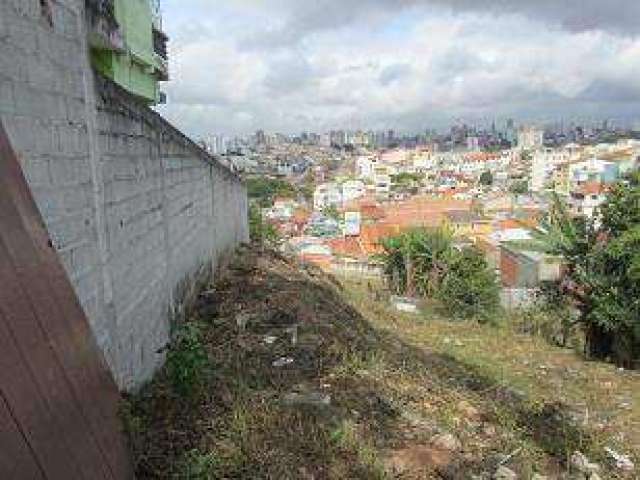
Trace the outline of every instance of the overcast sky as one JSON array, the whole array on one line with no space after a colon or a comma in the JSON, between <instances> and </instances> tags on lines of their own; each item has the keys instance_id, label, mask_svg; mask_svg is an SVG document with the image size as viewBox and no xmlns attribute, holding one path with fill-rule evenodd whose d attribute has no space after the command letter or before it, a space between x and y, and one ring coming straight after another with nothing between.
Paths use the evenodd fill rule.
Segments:
<instances>
[{"instance_id":1,"label":"overcast sky","mask_svg":"<svg viewBox=\"0 0 640 480\"><path fill-rule=\"evenodd\" d=\"M529 121L581 118L640 118L640 0L163 0L164 28L170 36L171 81L164 86L169 102L159 110L194 137L212 133L239 134L262 129L272 132L324 131L332 128L395 129L401 131L421 131L428 128L441 128L459 120L474 123L509 117Z\"/></svg>"}]
</instances>

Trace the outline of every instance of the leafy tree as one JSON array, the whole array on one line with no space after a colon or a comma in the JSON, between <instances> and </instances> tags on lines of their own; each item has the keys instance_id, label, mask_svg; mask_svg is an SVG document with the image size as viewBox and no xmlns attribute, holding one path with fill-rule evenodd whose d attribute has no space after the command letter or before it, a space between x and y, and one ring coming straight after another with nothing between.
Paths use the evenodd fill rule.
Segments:
<instances>
[{"instance_id":1,"label":"leafy tree","mask_svg":"<svg viewBox=\"0 0 640 480\"><path fill-rule=\"evenodd\" d=\"M458 251L453 245L453 237L448 229L417 229L386 239L382 243L385 252L379 256L383 263L383 271L392 290L396 293L412 296L418 293L425 296L438 298L453 316L466 318L487 319L498 307L498 286L494 275L488 267L482 254L474 249L465 249Z\"/></svg>"},{"instance_id":2,"label":"leafy tree","mask_svg":"<svg viewBox=\"0 0 640 480\"><path fill-rule=\"evenodd\" d=\"M510 189L509 187L510 192L516 195L522 195L528 193L529 189L528 183L527 180L520 180L511 184Z\"/></svg>"},{"instance_id":3,"label":"leafy tree","mask_svg":"<svg viewBox=\"0 0 640 480\"><path fill-rule=\"evenodd\" d=\"M281 179L276 179L265 177L255 177L247 180L247 186L248 196L250 199L258 201L261 207L265 208L272 207L275 197L294 198L297 196L297 190L293 185L286 181Z\"/></svg>"},{"instance_id":4,"label":"leafy tree","mask_svg":"<svg viewBox=\"0 0 640 480\"><path fill-rule=\"evenodd\" d=\"M584 327L586 342L585 349L588 356L599 358L610 358L623 365L635 366L640 359L640 174L636 173L628 179L614 186L602 207L596 221L588 221L581 217L571 218L564 205L556 197L547 222L548 235L544 238L549 252L563 254L568 264L568 270L563 286L566 293L570 295L580 312L580 321Z\"/></svg>"},{"instance_id":5,"label":"leafy tree","mask_svg":"<svg viewBox=\"0 0 640 480\"><path fill-rule=\"evenodd\" d=\"M528 161L532 160L533 156L532 152L528 150L523 150L520 154L520 159L523 161Z\"/></svg>"},{"instance_id":6,"label":"leafy tree","mask_svg":"<svg viewBox=\"0 0 640 480\"><path fill-rule=\"evenodd\" d=\"M424 176L422 174L403 172L396 175L391 176L392 185L392 189L395 191L417 193L418 188L422 181Z\"/></svg>"},{"instance_id":7,"label":"leafy tree","mask_svg":"<svg viewBox=\"0 0 640 480\"><path fill-rule=\"evenodd\" d=\"M384 266L384 272L393 291L399 294L406 294L412 297L417 292L424 294L431 294L438 283L443 267L442 257L452 248L452 235L449 230L442 228L440 229L419 229L411 230L400 235L383 240L382 245L384 252L380 257Z\"/></svg>"},{"instance_id":8,"label":"leafy tree","mask_svg":"<svg viewBox=\"0 0 640 480\"><path fill-rule=\"evenodd\" d=\"M461 318L469 318L484 322L489 320L495 314L499 307L499 287L494 273L488 266L483 253L474 248L465 248L460 251L454 249L449 252L446 263L447 267L436 295L451 316Z\"/></svg>"},{"instance_id":9,"label":"leafy tree","mask_svg":"<svg viewBox=\"0 0 640 480\"><path fill-rule=\"evenodd\" d=\"M486 186L490 186L492 185L494 180L493 177L492 173L488 170L485 171L484 170L480 176L479 181L480 184Z\"/></svg>"},{"instance_id":10,"label":"leafy tree","mask_svg":"<svg viewBox=\"0 0 640 480\"><path fill-rule=\"evenodd\" d=\"M275 227L271 224L264 221L259 203L254 203L250 206L249 213L249 223L250 237L251 241L263 245L276 246L281 240L281 236Z\"/></svg>"},{"instance_id":11,"label":"leafy tree","mask_svg":"<svg viewBox=\"0 0 640 480\"><path fill-rule=\"evenodd\" d=\"M332 205L325 207L322 211L323 214L328 217L337 221L340 221L341 217L341 215L336 206Z\"/></svg>"}]
</instances>

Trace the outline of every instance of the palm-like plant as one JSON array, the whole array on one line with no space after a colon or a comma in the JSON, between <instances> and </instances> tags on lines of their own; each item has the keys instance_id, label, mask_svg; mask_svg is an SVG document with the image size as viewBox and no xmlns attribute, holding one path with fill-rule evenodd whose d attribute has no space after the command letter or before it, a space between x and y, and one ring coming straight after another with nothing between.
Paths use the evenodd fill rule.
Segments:
<instances>
[{"instance_id":1,"label":"palm-like plant","mask_svg":"<svg viewBox=\"0 0 640 480\"><path fill-rule=\"evenodd\" d=\"M445 269L444 256L451 250L453 238L451 231L444 228L437 229L414 229L395 237L386 238L381 242L384 251L379 257L383 264L383 270L392 290L396 293L414 296L418 291L423 294L430 295L441 277Z\"/></svg>"}]
</instances>

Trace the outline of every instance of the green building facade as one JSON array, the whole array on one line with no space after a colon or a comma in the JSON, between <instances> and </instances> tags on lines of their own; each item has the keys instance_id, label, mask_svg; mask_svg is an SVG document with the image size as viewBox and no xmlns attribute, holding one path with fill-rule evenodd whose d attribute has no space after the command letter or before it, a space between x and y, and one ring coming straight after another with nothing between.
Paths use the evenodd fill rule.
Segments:
<instances>
[{"instance_id":1,"label":"green building facade","mask_svg":"<svg viewBox=\"0 0 640 480\"><path fill-rule=\"evenodd\" d=\"M159 87L159 82L168 80L168 71L166 46L167 38L162 31L159 0L86 0L92 63L95 69L147 103L152 104L162 103L163 97Z\"/></svg>"}]
</instances>

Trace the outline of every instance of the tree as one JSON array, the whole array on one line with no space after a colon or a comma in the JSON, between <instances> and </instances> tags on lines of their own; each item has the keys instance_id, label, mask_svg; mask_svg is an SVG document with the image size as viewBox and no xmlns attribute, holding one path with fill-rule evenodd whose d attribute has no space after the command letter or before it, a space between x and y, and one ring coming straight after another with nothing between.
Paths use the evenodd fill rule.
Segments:
<instances>
[{"instance_id":1,"label":"tree","mask_svg":"<svg viewBox=\"0 0 640 480\"><path fill-rule=\"evenodd\" d=\"M528 182L527 180L518 180L511 184L509 188L510 192L516 195L523 195L527 193L528 193L529 189Z\"/></svg>"},{"instance_id":2,"label":"tree","mask_svg":"<svg viewBox=\"0 0 640 480\"><path fill-rule=\"evenodd\" d=\"M482 322L488 321L497 311L499 307L499 287L494 272L490 270L482 252L470 247L459 251L454 249L450 251L447 257L447 268L437 291L437 297L452 317L472 319Z\"/></svg>"},{"instance_id":3,"label":"tree","mask_svg":"<svg viewBox=\"0 0 640 480\"><path fill-rule=\"evenodd\" d=\"M442 228L438 229L419 229L411 230L400 235L383 240L382 244L384 252L380 257L384 266L384 272L393 291L399 294L405 294L412 296L416 293L431 294L434 287L438 282L443 268L442 257L451 249L452 241L452 235L449 230Z\"/></svg>"},{"instance_id":4,"label":"tree","mask_svg":"<svg viewBox=\"0 0 640 480\"><path fill-rule=\"evenodd\" d=\"M492 173L488 170L482 172L479 179L479 183L484 186L491 186L493 183L493 177Z\"/></svg>"},{"instance_id":5,"label":"tree","mask_svg":"<svg viewBox=\"0 0 640 480\"><path fill-rule=\"evenodd\" d=\"M581 217L572 218L560 200L556 197L546 225L548 233L545 238L548 251L563 255L568 263L567 273L562 288L572 298L580 313L580 320L585 332L585 352L588 356L601 359L610 358L621 365L635 366L640 359L640 174L636 173L614 186L602 207L596 221L588 221Z\"/></svg>"},{"instance_id":6,"label":"tree","mask_svg":"<svg viewBox=\"0 0 640 480\"><path fill-rule=\"evenodd\" d=\"M280 179L274 179L266 177L256 177L247 179L247 189L249 198L258 202L262 208L272 207L275 197L295 198L298 193L295 187L287 181Z\"/></svg>"},{"instance_id":7,"label":"tree","mask_svg":"<svg viewBox=\"0 0 640 480\"><path fill-rule=\"evenodd\" d=\"M335 205L330 205L323 208L322 213L327 217L339 222L340 221L342 216L339 211Z\"/></svg>"},{"instance_id":8,"label":"tree","mask_svg":"<svg viewBox=\"0 0 640 480\"><path fill-rule=\"evenodd\" d=\"M474 318L482 321L487 319L497 310L499 302L498 287L494 274L488 267L481 252L470 248L459 251L453 246L453 237L450 231L443 228L437 229L416 229L397 236L386 239L381 243L385 251L380 257L383 263L383 270L391 288L397 294L405 294L412 296L417 293L426 297L439 299L452 316L463 318Z\"/></svg>"},{"instance_id":9,"label":"tree","mask_svg":"<svg viewBox=\"0 0 640 480\"><path fill-rule=\"evenodd\" d=\"M255 242L261 245L277 246L281 239L280 234L274 226L264 221L261 209L259 204L254 203L250 205L249 214L249 228L251 241Z\"/></svg>"}]
</instances>

